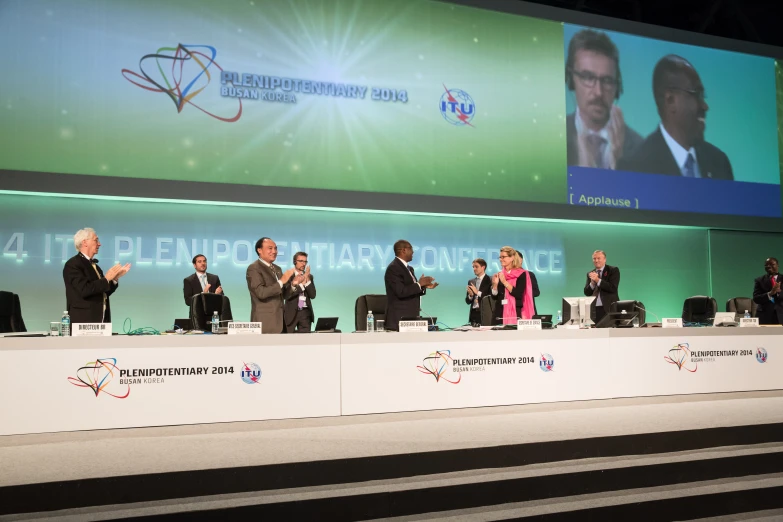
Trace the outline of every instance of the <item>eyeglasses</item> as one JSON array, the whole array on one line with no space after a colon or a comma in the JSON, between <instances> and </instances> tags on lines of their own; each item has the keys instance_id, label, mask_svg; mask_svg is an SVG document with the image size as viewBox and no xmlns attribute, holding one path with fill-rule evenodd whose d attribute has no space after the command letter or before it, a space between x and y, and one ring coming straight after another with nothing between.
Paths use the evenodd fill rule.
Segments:
<instances>
[{"instance_id":1,"label":"eyeglasses","mask_svg":"<svg viewBox=\"0 0 783 522\"><path fill-rule=\"evenodd\" d=\"M674 90L685 92L694 96L697 100L702 101L706 100L707 96L704 89L694 90L671 86L669 89Z\"/></svg>"},{"instance_id":2,"label":"eyeglasses","mask_svg":"<svg viewBox=\"0 0 783 522\"><path fill-rule=\"evenodd\" d=\"M513 256L505 255L500 255L499 258L510 258Z\"/></svg>"},{"instance_id":3,"label":"eyeglasses","mask_svg":"<svg viewBox=\"0 0 783 522\"><path fill-rule=\"evenodd\" d=\"M307 259L298 259L294 262L297 263L306 263L307 261Z\"/></svg>"},{"instance_id":4,"label":"eyeglasses","mask_svg":"<svg viewBox=\"0 0 783 522\"><path fill-rule=\"evenodd\" d=\"M609 90L610 89L616 89L618 85L617 79L612 76L599 76L587 71L570 70L576 76L584 87L593 88L597 82L600 82L602 88Z\"/></svg>"}]
</instances>

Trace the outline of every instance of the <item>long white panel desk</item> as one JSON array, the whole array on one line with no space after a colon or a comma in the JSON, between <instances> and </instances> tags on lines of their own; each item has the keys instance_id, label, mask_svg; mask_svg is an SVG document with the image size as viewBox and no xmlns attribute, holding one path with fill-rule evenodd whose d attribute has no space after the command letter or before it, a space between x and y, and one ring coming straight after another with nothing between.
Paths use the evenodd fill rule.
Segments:
<instances>
[{"instance_id":1,"label":"long white panel desk","mask_svg":"<svg viewBox=\"0 0 783 522\"><path fill-rule=\"evenodd\" d=\"M120 336L92 338L0 338L0 435L131 427L329 416L645 396L783 389L783 328L689 328L685 329L633 329L514 331L233 336Z\"/></svg>"}]
</instances>

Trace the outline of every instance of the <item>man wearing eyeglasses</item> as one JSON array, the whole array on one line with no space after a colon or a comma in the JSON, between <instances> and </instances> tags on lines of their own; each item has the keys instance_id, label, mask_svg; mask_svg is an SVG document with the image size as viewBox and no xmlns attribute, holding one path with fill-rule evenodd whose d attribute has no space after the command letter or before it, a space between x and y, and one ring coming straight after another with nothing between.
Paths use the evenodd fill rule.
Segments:
<instances>
[{"instance_id":1,"label":"man wearing eyeglasses","mask_svg":"<svg viewBox=\"0 0 783 522\"><path fill-rule=\"evenodd\" d=\"M567 165L609 169L614 169L621 158L630 154L643 141L641 136L625 124L622 111L615 103L622 93L622 80L617 47L605 33L587 29L574 34L569 44L565 75L566 86L575 94L577 109L567 116Z\"/></svg>"},{"instance_id":2,"label":"man wearing eyeglasses","mask_svg":"<svg viewBox=\"0 0 783 522\"><path fill-rule=\"evenodd\" d=\"M667 55L660 59L653 72L653 92L661 122L656 130L647 137L637 151L617 167L622 170L696 178L705 178L733 180L733 171L727 155L717 147L705 141L706 114L709 109L706 99L705 90L699 75L691 63L678 55Z\"/></svg>"}]
</instances>

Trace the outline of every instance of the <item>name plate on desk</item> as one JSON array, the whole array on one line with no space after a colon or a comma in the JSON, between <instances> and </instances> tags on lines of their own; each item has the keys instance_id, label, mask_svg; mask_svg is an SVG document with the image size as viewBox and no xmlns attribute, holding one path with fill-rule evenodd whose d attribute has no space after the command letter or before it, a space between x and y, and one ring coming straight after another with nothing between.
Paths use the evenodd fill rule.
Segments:
<instances>
[{"instance_id":1,"label":"name plate on desk","mask_svg":"<svg viewBox=\"0 0 783 522\"><path fill-rule=\"evenodd\" d=\"M262 322L227 322L227 333L230 335L243 335L262 334Z\"/></svg>"},{"instance_id":2,"label":"name plate on desk","mask_svg":"<svg viewBox=\"0 0 783 522\"><path fill-rule=\"evenodd\" d=\"M759 327L759 319L757 318L746 318L742 317L744 318L740 318L739 325L741 327Z\"/></svg>"},{"instance_id":3,"label":"name plate on desk","mask_svg":"<svg viewBox=\"0 0 783 522\"><path fill-rule=\"evenodd\" d=\"M518 319L517 326L517 330L542 330L542 323L540 319Z\"/></svg>"},{"instance_id":4,"label":"name plate on desk","mask_svg":"<svg viewBox=\"0 0 783 522\"><path fill-rule=\"evenodd\" d=\"M407 333L408 332L428 332L428 321L424 320L418 320L414 321L399 321L399 332Z\"/></svg>"},{"instance_id":5,"label":"name plate on desk","mask_svg":"<svg viewBox=\"0 0 783 522\"><path fill-rule=\"evenodd\" d=\"M682 318L662 318L662 328L683 328Z\"/></svg>"},{"instance_id":6,"label":"name plate on desk","mask_svg":"<svg viewBox=\"0 0 783 522\"><path fill-rule=\"evenodd\" d=\"M112 323L76 323L71 325L71 335L75 337L88 336L112 336Z\"/></svg>"}]
</instances>

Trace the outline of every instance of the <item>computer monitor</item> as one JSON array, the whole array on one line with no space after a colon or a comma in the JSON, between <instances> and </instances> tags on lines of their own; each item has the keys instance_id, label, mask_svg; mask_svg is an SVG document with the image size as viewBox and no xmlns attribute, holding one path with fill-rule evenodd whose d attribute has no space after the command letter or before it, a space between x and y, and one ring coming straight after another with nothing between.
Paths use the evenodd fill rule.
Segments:
<instances>
[{"instance_id":1,"label":"computer monitor","mask_svg":"<svg viewBox=\"0 0 783 522\"><path fill-rule=\"evenodd\" d=\"M590 326L594 324L595 320L595 295L588 297L563 297L562 303L563 320L561 324L568 325Z\"/></svg>"}]
</instances>

